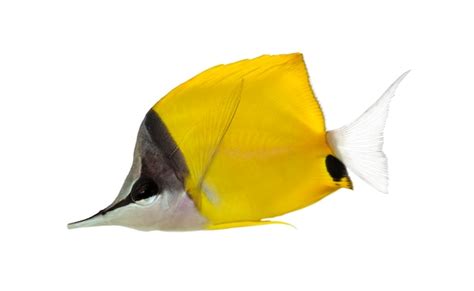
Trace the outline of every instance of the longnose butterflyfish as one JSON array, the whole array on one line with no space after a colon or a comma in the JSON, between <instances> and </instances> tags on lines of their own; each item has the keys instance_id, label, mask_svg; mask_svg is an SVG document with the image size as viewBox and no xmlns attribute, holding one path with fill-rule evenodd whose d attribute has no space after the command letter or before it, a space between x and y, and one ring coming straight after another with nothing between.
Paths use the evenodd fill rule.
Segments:
<instances>
[{"instance_id":1,"label":"longnose butterflyfish","mask_svg":"<svg viewBox=\"0 0 474 291\"><path fill-rule=\"evenodd\" d=\"M91 217L67 225L71 228L105 225L118 225L143 230L169 230L174 231L216 229L278 223L269 219L311 205L340 188L353 189L347 168L380 192L388 192L387 158L382 150L384 129L390 102L398 85L408 72L401 75L372 106L353 122L336 130L326 131L323 113L312 89L302 53L280 55L267 55L213 67L199 74L170 91L149 110L139 128L131 169L118 195L112 204Z\"/></svg>"}]
</instances>

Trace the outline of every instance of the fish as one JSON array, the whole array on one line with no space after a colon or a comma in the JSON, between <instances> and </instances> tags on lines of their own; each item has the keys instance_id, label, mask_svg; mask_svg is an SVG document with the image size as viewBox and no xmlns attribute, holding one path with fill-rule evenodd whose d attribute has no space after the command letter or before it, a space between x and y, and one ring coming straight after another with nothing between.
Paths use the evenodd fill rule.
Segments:
<instances>
[{"instance_id":1,"label":"fish","mask_svg":"<svg viewBox=\"0 0 474 291\"><path fill-rule=\"evenodd\" d=\"M387 159L383 151L383 133L390 103L399 84L410 71L403 73L382 95L379 99L352 123L334 130L327 130L321 107L313 91L302 53L291 54L267 55L211 67L173 89L149 110L139 127L131 168L116 199L107 207L89 218L68 224L69 229L94 226L117 225L145 231L155 230L172 231L209 230L282 223L271 219L311 205L339 189L354 189L348 170L382 193L388 193Z\"/></svg>"}]
</instances>

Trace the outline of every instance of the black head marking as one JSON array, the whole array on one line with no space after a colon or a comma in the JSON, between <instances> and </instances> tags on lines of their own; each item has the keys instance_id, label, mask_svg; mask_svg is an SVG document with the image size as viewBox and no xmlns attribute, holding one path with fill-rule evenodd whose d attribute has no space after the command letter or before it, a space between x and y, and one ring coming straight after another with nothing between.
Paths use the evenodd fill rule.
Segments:
<instances>
[{"instance_id":1,"label":"black head marking","mask_svg":"<svg viewBox=\"0 0 474 291\"><path fill-rule=\"evenodd\" d=\"M332 155L328 155L326 158L326 166L328 171L332 178L335 182L340 182L342 178L347 177L348 173L346 168L344 164L338 159Z\"/></svg>"},{"instance_id":2,"label":"black head marking","mask_svg":"<svg viewBox=\"0 0 474 291\"><path fill-rule=\"evenodd\" d=\"M129 193L119 201L100 212L100 214L104 214L115 209L131 204L136 203L162 193L164 189L179 189L183 188L184 180L188 173L187 165L181 152L159 115L152 109L146 115L141 125L137 140L137 145L135 151L135 158L140 159L140 168L139 177L133 184Z\"/></svg>"},{"instance_id":3,"label":"black head marking","mask_svg":"<svg viewBox=\"0 0 474 291\"><path fill-rule=\"evenodd\" d=\"M160 186L151 179L147 178L140 178L134 185L129 195L131 200L135 202L149 198L155 195L159 195L161 192Z\"/></svg>"},{"instance_id":4,"label":"black head marking","mask_svg":"<svg viewBox=\"0 0 474 291\"><path fill-rule=\"evenodd\" d=\"M180 180L184 180L184 177L186 177L188 172L184 157L181 152L176 143L169 132L166 126L158 114L152 109L146 115L144 121L144 125L151 139L151 140L159 151L161 156L165 159L168 166L172 168Z\"/></svg>"}]
</instances>

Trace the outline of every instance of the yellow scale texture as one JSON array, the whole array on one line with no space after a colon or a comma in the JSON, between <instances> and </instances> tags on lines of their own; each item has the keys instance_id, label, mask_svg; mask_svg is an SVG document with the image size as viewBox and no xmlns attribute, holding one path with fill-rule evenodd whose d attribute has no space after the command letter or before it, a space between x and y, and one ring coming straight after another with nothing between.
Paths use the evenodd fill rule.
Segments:
<instances>
[{"instance_id":1,"label":"yellow scale texture","mask_svg":"<svg viewBox=\"0 0 474 291\"><path fill-rule=\"evenodd\" d=\"M209 221L209 228L222 228L267 223L261 219L277 216L309 205L342 187L351 188L351 183L347 177L336 183L328 173L325 162L326 155L333 154L327 143L324 117L312 90L302 55L297 53L285 55L265 55L257 58L211 68L177 87L158 102L153 108L161 117L184 156L190 172L186 182L187 189L200 211Z\"/></svg>"}]
</instances>

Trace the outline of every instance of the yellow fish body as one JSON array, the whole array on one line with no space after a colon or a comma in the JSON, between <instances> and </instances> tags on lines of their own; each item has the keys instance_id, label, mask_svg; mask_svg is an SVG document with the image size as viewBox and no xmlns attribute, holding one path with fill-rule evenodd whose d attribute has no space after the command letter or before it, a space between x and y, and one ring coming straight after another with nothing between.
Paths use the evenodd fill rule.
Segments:
<instances>
[{"instance_id":1,"label":"yellow fish body","mask_svg":"<svg viewBox=\"0 0 474 291\"><path fill-rule=\"evenodd\" d=\"M303 56L296 53L284 55L268 55L210 68L172 90L153 106L140 127L132 168L117 199L108 207L92 217L68 226L72 227L114 224L145 230L161 229L170 230L214 229L271 223L267 219L305 207L341 188L353 189L345 164L358 175L383 193L387 191L386 159L382 151L383 140L382 134L390 100L396 88L406 73L399 78L376 103L352 124L334 131L326 132L323 114L311 87Z\"/></svg>"}]
</instances>

